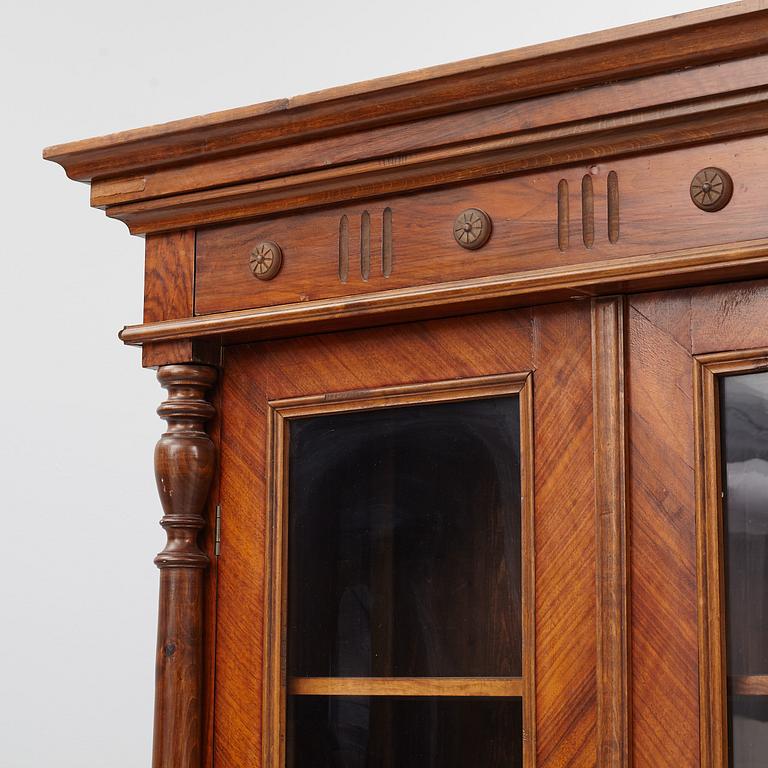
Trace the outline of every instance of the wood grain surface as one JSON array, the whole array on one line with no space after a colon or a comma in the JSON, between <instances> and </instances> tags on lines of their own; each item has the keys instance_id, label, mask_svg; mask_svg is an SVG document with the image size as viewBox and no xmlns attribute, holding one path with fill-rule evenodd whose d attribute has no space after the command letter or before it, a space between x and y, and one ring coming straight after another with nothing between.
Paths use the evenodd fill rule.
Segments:
<instances>
[{"instance_id":1,"label":"wood grain surface","mask_svg":"<svg viewBox=\"0 0 768 768\"><path fill-rule=\"evenodd\" d=\"M534 757L535 687L535 621L533 599L535 565L533 535L533 461L531 396L532 374L525 372L449 379L273 400L269 401L268 456L269 475L265 570L265 598L262 736L264 768L282 768L285 762L287 694L308 694L319 691L365 695L427 695L522 696L527 735L522 750L526 767L531 765ZM311 534L315 543L293 555L288 532L290 525L288 502L293 483L303 484L301 479L290 480L287 464L292 420L429 404L455 405L466 401L515 395L519 410L520 506L519 588L510 594L499 584L494 590L482 584L497 583L500 568L513 568L511 560L493 558L492 539L483 541L483 558L462 558L457 550L445 563L451 572L460 569L468 586L455 591L443 582L450 595L451 614L458 609L483 631L475 639L470 629L448 633L433 631L427 639L430 677L366 677L305 678L290 670L290 628L296 624L290 617L305 611L305 621L323 623L328 603L313 601L288 604L290 557L322 557L318 533ZM421 635L424 612L445 611L421 595L416 624L409 624L407 602L397 610L397 636L393 638L388 609L370 617L370 623L379 627L372 653L375 665L370 674L386 674L392 668L394 647L399 648L400 662L413 654L412 638ZM492 657L495 675L516 674L523 677L505 679L478 672L474 678L467 677L478 658ZM293 649L293 654L315 654L323 640L307 634L305 644ZM481 505L486 513L492 503L485 495L487 486L475 475L473 479L481 493L469 505ZM450 648L451 664L441 672L436 665L441 649ZM442 581L449 574L434 562L429 581ZM436 676L456 673L452 663L469 664L462 678ZM437 446L430 451L430 464L440 462ZM384 492L385 499L398 484L395 478ZM392 574L381 587L385 594L391 589ZM384 569L391 574L397 566L389 562ZM394 574L394 578L408 580L407 574ZM484 511L480 509L473 516L478 522ZM454 549L445 539L440 548ZM409 594L415 586L411 583L404 591ZM321 661L315 669L328 669ZM442 462L456 460L444 455ZM315 514L326 514L317 506Z\"/></svg>"},{"instance_id":2,"label":"wood grain surface","mask_svg":"<svg viewBox=\"0 0 768 768\"><path fill-rule=\"evenodd\" d=\"M87 181L99 176L136 175L142 168L191 160L248 147L305 139L378 124L397 122L551 92L570 90L601 82L612 82L680 67L748 56L763 49L767 17L763 1L751 0L510 51L295 97L47 148L44 157L63 164L71 178Z\"/></svg>"},{"instance_id":3,"label":"wood grain surface","mask_svg":"<svg viewBox=\"0 0 768 768\"><path fill-rule=\"evenodd\" d=\"M380 158L382 168L394 153L399 159L398 166L423 164L425 159L464 157L467 169L476 162L473 156L490 150L510 149L546 140L574 140L589 133L595 147L605 140L606 121L599 125L595 120L604 114L607 98L623 104L622 115L609 123L614 133L621 128L653 125L655 132L646 142L660 142L659 121L690 120L691 116L724 104L723 98L737 81L742 89L758 89L768 84L768 61L758 56L567 92L476 109L459 115L446 115L358 132L350 135L320 139L240 155L182 165L158 168L144 175L141 186L130 180L110 179L92 182L91 203L95 206L109 206L206 189L215 186L230 185L324 169ZM756 95L738 97L750 101Z\"/></svg>"},{"instance_id":4,"label":"wood grain surface","mask_svg":"<svg viewBox=\"0 0 768 768\"><path fill-rule=\"evenodd\" d=\"M145 248L144 308L143 313L144 323L174 321L193 315L195 280L195 248L196 234L193 229L175 232L148 236ZM198 340L186 338L146 343L142 348L142 365L148 368L158 368L165 365L192 363L218 365L220 358L220 346L217 340Z\"/></svg>"},{"instance_id":5,"label":"wood grain surface","mask_svg":"<svg viewBox=\"0 0 768 768\"><path fill-rule=\"evenodd\" d=\"M633 755L635 768L693 768L699 761L698 663L692 369L690 346L690 297L686 292L635 296L630 299L628 321L629 351L629 405L631 529L631 573L633 694Z\"/></svg>"},{"instance_id":6,"label":"wood grain surface","mask_svg":"<svg viewBox=\"0 0 768 768\"><path fill-rule=\"evenodd\" d=\"M169 424L154 454L168 543L155 562L161 568L153 768L283 766L285 691L295 695L522 696L525 768L721 768L728 764L727 695L767 695L765 675L726 678L717 409L718 376L768 366L768 231L764 210L768 192L768 2L749 1L297 97L48 148L43 156L61 164L71 178L91 182L91 202L147 238L143 323L123 329L122 341L143 346L143 365L156 368L169 396L158 411ZM282 483L275 412L298 414L439 400L448 391L474 395L513 382L521 399L523 471L523 658L520 678L288 678L282 628L283 545L278 531ZM734 178L733 199L712 214L696 208L688 190L695 173L712 165ZM492 220L491 239L478 251L463 249L454 238L455 218L469 208L482 209ZM250 253L263 240L276 241L284 254L283 268L272 281L255 280L249 268ZM214 524L220 503L222 543L218 558Z\"/></svg>"},{"instance_id":7,"label":"wood grain surface","mask_svg":"<svg viewBox=\"0 0 768 768\"><path fill-rule=\"evenodd\" d=\"M597 693L598 765L602 768L625 768L631 764L630 637L629 619L630 615L628 580L629 539L628 534L626 420L625 374L625 306L622 297L592 300L592 338L595 477L597 556Z\"/></svg>"},{"instance_id":8,"label":"wood grain surface","mask_svg":"<svg viewBox=\"0 0 768 768\"><path fill-rule=\"evenodd\" d=\"M726 687L719 643L700 645L712 617L723 610L716 601L719 587L708 587L701 542L713 535L696 529L711 522L701 509L703 469L695 439L702 401L694 389L697 354L718 353L714 358L740 357L738 351L768 346L768 327L764 321L768 283L759 281L638 295L629 298L629 423L630 445L632 652L633 676L633 747L635 768L695 766L723 767L725 738L722 729L723 696ZM707 709L713 697L721 696L714 707Z\"/></svg>"},{"instance_id":9,"label":"wood grain surface","mask_svg":"<svg viewBox=\"0 0 768 768\"><path fill-rule=\"evenodd\" d=\"M537 663L537 766L594 766L597 760L596 727L596 572L590 305L586 302L550 306L533 309L533 350L536 372L534 381L535 519Z\"/></svg>"},{"instance_id":10,"label":"wood grain surface","mask_svg":"<svg viewBox=\"0 0 768 768\"><path fill-rule=\"evenodd\" d=\"M307 678L295 677L288 680L288 693L294 695L399 696L455 696L486 697L522 697L524 690L523 678L350 678L346 677L332 678Z\"/></svg>"},{"instance_id":11,"label":"wood grain surface","mask_svg":"<svg viewBox=\"0 0 768 768\"><path fill-rule=\"evenodd\" d=\"M547 268L576 268L634 256L768 236L761 202L768 194L768 161L761 138L678 151L674 155L658 154L606 163L600 162L549 172L383 200L366 206L337 208L258 222L199 231L197 244L195 313L200 314L312 301L464 280L512 272L519 275ZM699 169L715 165L728 169L737 187L730 205L718 213L704 213L691 202L688 186ZM453 221L460 212L471 207L483 209L493 220L493 235L483 248L473 253L458 246L453 237ZM281 273L268 283L253 278L248 264L252 249L264 239L279 243L285 256ZM611 243L608 210L608 176L615 172L620 202L620 239ZM568 247L560 247L564 237L558 228L558 187L563 178L569 183ZM391 208L393 267L388 277L382 273L383 210ZM339 277L339 229L343 216L348 217L349 278L344 283ZM368 277L361 275L361 222L367 214L370 222L371 266ZM588 179L590 214L582 216L584 179ZM581 221L590 223L586 233Z\"/></svg>"},{"instance_id":12,"label":"wood grain surface","mask_svg":"<svg viewBox=\"0 0 768 768\"><path fill-rule=\"evenodd\" d=\"M595 760L596 625L590 310L588 304L576 305L507 312L231 347L226 351L223 399L221 503L227 526L219 564L219 592L215 753L218 766L257 764L261 757L262 679L265 540L267 401L331 393L362 392L388 386L419 385L431 381L534 371L535 506L536 510L535 554L537 565L535 578L536 646L536 713L535 750L538 766L592 766ZM528 725L527 738L532 748L534 734Z\"/></svg>"},{"instance_id":13,"label":"wood grain surface","mask_svg":"<svg viewBox=\"0 0 768 768\"><path fill-rule=\"evenodd\" d=\"M696 433L698 587L699 591L700 731L702 765L717 768L729 764L728 695L766 695L768 688L764 675L727 675L726 612L735 608L726 605L723 468L721 446L721 377L768 370L768 347L742 349L732 335L743 324L742 344L750 339L764 343L768 335L763 327L755 337L754 324L759 322L762 300L759 284L742 284L735 290L719 287L711 291L697 291L692 303L699 309L693 316L709 313L709 318L702 321L703 330L710 330L715 323L717 331L707 340L721 351L694 356L694 414ZM756 636L755 641L760 648L764 639Z\"/></svg>"},{"instance_id":14,"label":"wood grain surface","mask_svg":"<svg viewBox=\"0 0 768 768\"><path fill-rule=\"evenodd\" d=\"M767 270L768 239L757 239L605 261L599 264L536 270L527 273L502 275L342 298L235 311L125 327L119 335L126 344L142 344L192 338L230 344L261 339L378 325L530 305L610 294L764 276Z\"/></svg>"},{"instance_id":15,"label":"wood grain surface","mask_svg":"<svg viewBox=\"0 0 768 768\"><path fill-rule=\"evenodd\" d=\"M178 232L147 236L145 246L143 323L182 318L194 313L195 230L183 230ZM151 344L145 345L142 351L142 364L147 368L166 364L192 362L192 342L188 340L177 340L156 345Z\"/></svg>"},{"instance_id":16,"label":"wood grain surface","mask_svg":"<svg viewBox=\"0 0 768 768\"><path fill-rule=\"evenodd\" d=\"M162 366L157 377L168 392L168 399L159 406L158 413L167 423L167 430L157 444L155 451L155 475L164 513L161 523L167 535L167 545L154 560L161 573L157 645L153 756L153 768L201 768L203 734L204 572L210 560L198 544L198 534L205 525L203 512L216 465L215 447L205 431L205 424L214 414L213 406L206 400L206 394L216 381L216 370L210 367L189 365Z\"/></svg>"}]
</instances>

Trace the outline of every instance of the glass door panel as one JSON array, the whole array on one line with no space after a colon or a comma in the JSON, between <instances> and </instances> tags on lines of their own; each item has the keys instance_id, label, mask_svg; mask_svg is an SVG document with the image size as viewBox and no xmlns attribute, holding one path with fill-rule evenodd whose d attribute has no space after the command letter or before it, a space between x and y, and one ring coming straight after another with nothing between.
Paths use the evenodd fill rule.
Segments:
<instances>
[{"instance_id":1,"label":"glass door panel","mask_svg":"<svg viewBox=\"0 0 768 768\"><path fill-rule=\"evenodd\" d=\"M514 383L505 391L474 398L455 392L438 401L404 403L383 401L380 407L335 408L288 419L285 433L287 474L285 513L286 597L284 611L286 765L292 768L389 768L415 766L522 766L524 631L521 383Z\"/></svg>"},{"instance_id":2,"label":"glass door panel","mask_svg":"<svg viewBox=\"0 0 768 768\"><path fill-rule=\"evenodd\" d=\"M509 698L363 697L303 696L293 698L290 705L288 738L290 766L318 768L418 768L467 768L471 766L486 768L519 768L522 764L522 709L520 699Z\"/></svg>"},{"instance_id":3,"label":"glass door panel","mask_svg":"<svg viewBox=\"0 0 768 768\"><path fill-rule=\"evenodd\" d=\"M767 765L768 755L768 372L723 377L720 384L723 475L723 532L725 545L726 659L728 678L728 712L731 765L735 768L754 768Z\"/></svg>"},{"instance_id":4,"label":"glass door panel","mask_svg":"<svg viewBox=\"0 0 768 768\"><path fill-rule=\"evenodd\" d=\"M290 676L436 677L521 676L521 553L519 408L516 396L497 398L333 414L294 420L290 427L288 598L288 667Z\"/></svg>"}]
</instances>

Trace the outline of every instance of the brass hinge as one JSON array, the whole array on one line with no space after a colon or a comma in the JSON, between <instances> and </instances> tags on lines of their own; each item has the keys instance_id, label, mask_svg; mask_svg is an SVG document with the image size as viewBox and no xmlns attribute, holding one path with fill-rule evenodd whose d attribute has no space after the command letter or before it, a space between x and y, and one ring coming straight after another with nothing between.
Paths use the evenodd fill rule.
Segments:
<instances>
[{"instance_id":1,"label":"brass hinge","mask_svg":"<svg viewBox=\"0 0 768 768\"><path fill-rule=\"evenodd\" d=\"M217 504L216 508L215 531L214 549L214 553L217 558L220 554L221 546L221 506Z\"/></svg>"}]
</instances>

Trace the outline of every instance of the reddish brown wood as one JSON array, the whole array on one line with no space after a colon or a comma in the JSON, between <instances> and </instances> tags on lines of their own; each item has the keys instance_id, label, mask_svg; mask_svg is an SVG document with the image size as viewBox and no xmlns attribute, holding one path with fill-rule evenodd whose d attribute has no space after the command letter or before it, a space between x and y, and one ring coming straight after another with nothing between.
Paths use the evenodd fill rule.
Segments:
<instances>
[{"instance_id":1,"label":"reddish brown wood","mask_svg":"<svg viewBox=\"0 0 768 768\"><path fill-rule=\"evenodd\" d=\"M151 235L146 238L145 259L144 322L183 317L189 314L194 300L195 230L184 230L163 235Z\"/></svg>"},{"instance_id":2,"label":"reddish brown wood","mask_svg":"<svg viewBox=\"0 0 768 768\"><path fill-rule=\"evenodd\" d=\"M265 543L267 403L272 400L335 392L370 390L380 387L534 370L534 396L536 504L536 742L537 766L593 766L595 758L595 573L591 367L589 305L498 313L227 348L223 386L223 425L221 495L226 532L219 564L219 624L216 713L216 764L225 767L257 763L261 758L263 632Z\"/></svg>"},{"instance_id":3,"label":"reddish brown wood","mask_svg":"<svg viewBox=\"0 0 768 768\"><path fill-rule=\"evenodd\" d=\"M147 236L145 250L144 323L164 322L182 319L193 314L195 282L195 245L196 235L194 229L177 232ZM157 368L164 365L189 363L218 364L220 356L220 346L216 340L198 340L190 338L156 341L142 346L142 363L144 367Z\"/></svg>"},{"instance_id":4,"label":"reddish brown wood","mask_svg":"<svg viewBox=\"0 0 768 768\"><path fill-rule=\"evenodd\" d=\"M631 720L630 687L628 563L629 551L626 488L627 479L625 430L626 408L625 398L624 305L622 298L607 298L592 301L592 326L594 441L597 553L597 716L598 765L604 768L624 768L631 765Z\"/></svg>"},{"instance_id":5,"label":"reddish brown wood","mask_svg":"<svg viewBox=\"0 0 768 768\"><path fill-rule=\"evenodd\" d=\"M335 330L514 307L634 290L654 290L659 288L704 283L714 280L739 279L765 274L768 238L608 261L596 266L536 270L519 275L513 273L492 277L336 299L206 315L180 320L125 327L119 336L125 343L133 344L189 338L233 343L305 333Z\"/></svg>"},{"instance_id":6,"label":"reddish brown wood","mask_svg":"<svg viewBox=\"0 0 768 768\"><path fill-rule=\"evenodd\" d=\"M193 314L194 297L195 243L195 230L184 230L178 232L147 236L145 247L145 269L143 323L182 318ZM192 340L176 340L172 342L145 345L142 351L142 364L146 367L156 367L167 364L192 362Z\"/></svg>"},{"instance_id":7,"label":"reddish brown wood","mask_svg":"<svg viewBox=\"0 0 768 768\"><path fill-rule=\"evenodd\" d=\"M634 754L636 766L697 766L721 768L726 757L723 724L725 682L721 646L712 627L721 621L720 588L710 582L719 579L721 553L712 542L718 538L704 505L714 492L704 490L718 470L716 456L701 452L717 441L711 436L717 418L714 395L705 398L692 385L704 386L700 366L719 366L744 357L747 349L768 347L768 327L764 321L768 285L763 281L632 296L629 314L630 364L629 390L631 451L632 557ZM717 353L696 361L694 354Z\"/></svg>"},{"instance_id":8,"label":"reddish brown wood","mask_svg":"<svg viewBox=\"0 0 768 768\"><path fill-rule=\"evenodd\" d=\"M175 340L151 342L142 345L142 365L147 368L157 368L164 365L194 363L217 366L219 362L221 353L221 347L218 339L204 339L200 340L184 338Z\"/></svg>"},{"instance_id":9,"label":"reddish brown wood","mask_svg":"<svg viewBox=\"0 0 768 768\"><path fill-rule=\"evenodd\" d=\"M312 137L371 125L404 122L419 117L564 90L698 64L745 56L762 51L767 21L763 3L753 0L503 53L259 105L48 148L45 157L63 163L72 179L89 180L97 176L136 175L140 169L254 146ZM134 186L141 187L141 179L135 179Z\"/></svg>"},{"instance_id":10,"label":"reddish brown wood","mask_svg":"<svg viewBox=\"0 0 768 768\"><path fill-rule=\"evenodd\" d=\"M697 567L699 599L700 737L701 763L705 766L719 767L728 765L728 749L726 689L724 572L722 510L722 471L720 444L720 408L715 367L698 357L694 362L694 424L696 431L696 488Z\"/></svg>"},{"instance_id":11,"label":"reddish brown wood","mask_svg":"<svg viewBox=\"0 0 768 768\"><path fill-rule=\"evenodd\" d=\"M443 157L460 154L469 160L473 150L504 146L511 148L542 139L548 130L551 138L573 136L593 131L595 119L605 112L606 98L622 102L624 115L621 122L614 121L614 127L659 120L663 111L668 119L673 113L680 116L709 108L737 82L741 88L759 88L768 82L767 62L763 57L751 57L707 66L530 99L359 132L345 136L313 140L236 156L156 169L146 173L140 186L133 180L108 179L92 183L91 204L102 207L230 184L236 184L390 156L397 152L401 165L423 162L425 149L433 159L439 147ZM594 143L606 140L595 134ZM687 103L692 99L700 100L694 105Z\"/></svg>"},{"instance_id":12,"label":"reddish brown wood","mask_svg":"<svg viewBox=\"0 0 768 768\"><path fill-rule=\"evenodd\" d=\"M524 372L382 387L340 393L271 400L268 407L268 505L264 572L265 596L262 738L263 768L283 768L285 761L286 719L286 696L290 693L332 692L336 695L409 695L522 696L526 734L523 743L523 766L531 768L535 757L535 614L533 601L534 569L533 518L533 458L531 400L532 376ZM290 420L344 411L388 408L427 403L440 403L510 394L517 394L520 410L521 499L521 625L520 630L522 676L514 678L286 678L285 665L287 596L285 578L288 567L285 548L288 507L287 469L285 462ZM502 634L504 618L514 612L514 607L501 597L493 603L499 608L484 620ZM383 642L373 653L379 661L389 643ZM387 591L389 579L382 579L379 589Z\"/></svg>"},{"instance_id":13,"label":"reddish brown wood","mask_svg":"<svg viewBox=\"0 0 768 768\"><path fill-rule=\"evenodd\" d=\"M690 351L690 299L685 292L636 296L629 301L629 408L631 523L631 568L633 696L633 755L635 768L694 768L699 759L697 615L693 430L692 425L692 361Z\"/></svg>"},{"instance_id":14,"label":"reddish brown wood","mask_svg":"<svg viewBox=\"0 0 768 768\"><path fill-rule=\"evenodd\" d=\"M750 696L763 696L768 695L768 675L751 675L747 676L738 676L730 678L728 682L735 695Z\"/></svg>"},{"instance_id":15,"label":"reddish brown wood","mask_svg":"<svg viewBox=\"0 0 768 768\"><path fill-rule=\"evenodd\" d=\"M202 314L373 293L509 273L520 276L543 269L570 269L607 265L619 259L762 237L767 233L761 201L768 196L768 162L762 137L676 152L674 156L659 154L469 185L403 197L393 197L361 207L330 208L323 211L200 231L197 244L195 313ZM687 186L699 168L716 163L730 171L738 187L728 208L718 213L705 213L692 204ZM486 245L475 253L464 250L454 241L453 226L456 215L471 207L483 209L493 219L493 235ZM284 251L283 269L275 279L266 283L253 278L248 264L252 248L264 239L277 242ZM392 210L393 246L399 255L389 277L383 275L381 227L385 207ZM359 268L361 253L359 226L366 209L377 229L370 243L372 260L369 278L363 280ZM609 236L608 176L615 172L620 186L620 237L612 243ZM568 181L570 217L569 247L561 247L565 239L558 235L558 192L562 178ZM349 218L349 279L344 283L339 277L339 231L343 216Z\"/></svg>"},{"instance_id":16,"label":"reddish brown wood","mask_svg":"<svg viewBox=\"0 0 768 768\"><path fill-rule=\"evenodd\" d=\"M202 726L202 739L201 744L202 766L206 768L213 765L215 686L217 617L218 565L218 552L217 537L221 533L219 524L217 529L217 516L219 497L219 472L216 470L213 477L204 514L205 525L199 535L199 546L209 559L209 567L204 571L203 590L203 610L202 673L203 677ZM207 425L207 432L214 445L216 457L220 456L221 432L221 390L217 385L209 395L209 399L214 407L215 413Z\"/></svg>"},{"instance_id":17,"label":"reddish brown wood","mask_svg":"<svg viewBox=\"0 0 768 768\"><path fill-rule=\"evenodd\" d=\"M718 526L716 375L754 362L768 346L768 235L763 208L768 192L768 54L768 6L753 1L271 103L51 148L44 153L75 178L91 181L91 201L147 237L144 323L123 329L124 342L143 345L143 364L157 368L170 397L159 409L169 425L155 457L169 543L158 557L161 579L154 768L234 768L280 762L282 689L281 652L274 595L280 560L265 550L274 541L270 446L267 414L275 401L312 396L349 404L383 388L422 393L439 383L523 373L533 415L525 445L533 484L524 575L524 615L533 638L520 681L452 681L455 692L522 691L526 724L525 766L541 768L724 768L727 757L721 556ZM210 570L217 492L205 504L216 452L203 427L214 413L204 394L213 386L223 344L226 348L221 420L210 425L215 442L221 437L222 555ZM690 199L691 178L710 165L734 178L733 199L719 212L702 212ZM469 207L485 210L494 224L489 242L475 252L462 249L453 238L455 216ZM248 267L252 248L267 239L282 247L284 266L271 282L254 279ZM413 691L414 681L338 681L348 691L366 682L381 694L389 684ZM764 693L765 679L730 680L731 690ZM291 681L292 686L329 686L328 680Z\"/></svg>"},{"instance_id":18,"label":"reddish brown wood","mask_svg":"<svg viewBox=\"0 0 768 768\"><path fill-rule=\"evenodd\" d=\"M658 110L655 119L643 126L634 116L598 119L576 132L571 128L555 129L449 149L428 151L408 160L394 163L387 159L368 161L335 168L108 207L107 214L125 222L132 233L136 234L282 214L300 209L354 201L471 180L496 177L592 160L596 157L615 158L635 154L640 150L651 152L735 139L768 130L765 106L768 88L749 93L723 96L703 111L692 114L691 106Z\"/></svg>"},{"instance_id":19,"label":"reddish brown wood","mask_svg":"<svg viewBox=\"0 0 768 768\"><path fill-rule=\"evenodd\" d=\"M594 766L597 760L596 705L596 600L595 499L594 480L590 308L588 302L533 309L534 398L536 607L537 723L537 767Z\"/></svg>"},{"instance_id":20,"label":"reddish brown wood","mask_svg":"<svg viewBox=\"0 0 768 768\"><path fill-rule=\"evenodd\" d=\"M308 695L396 696L454 696L491 697L520 697L524 695L524 685L521 678L358 678L354 677L320 678L304 678L296 677L288 680L288 691L293 694Z\"/></svg>"},{"instance_id":21,"label":"reddish brown wood","mask_svg":"<svg viewBox=\"0 0 768 768\"><path fill-rule=\"evenodd\" d=\"M736 291L733 286L719 286L715 296L704 297L705 291L693 291L694 324L711 333L709 343L718 346L722 351L696 356L694 360L695 386L694 412L697 454L697 535L699 603L700 712L702 765L718 768L729 764L728 751L727 694L744 695L763 695L767 689L763 675L727 677L726 652L726 601L723 526L723 500L720 422L720 377L764 370L768 367L768 348L760 347L747 350L737 348L752 340L764 344L768 342L768 333L759 319L764 313L760 284L741 284ZM732 337L740 324L744 332L739 341ZM701 317L708 309L711 316L705 319Z\"/></svg>"},{"instance_id":22,"label":"reddish brown wood","mask_svg":"<svg viewBox=\"0 0 768 768\"><path fill-rule=\"evenodd\" d=\"M765 280L744 282L736 292L732 286L709 286L691 291L691 340L692 352L697 355L722 351L766 347L766 307L768 303L768 285Z\"/></svg>"},{"instance_id":23,"label":"reddish brown wood","mask_svg":"<svg viewBox=\"0 0 768 768\"><path fill-rule=\"evenodd\" d=\"M216 370L210 367L189 365L162 366L157 377L168 392L168 398L158 409L158 413L167 423L167 429L155 448L155 472L164 514L161 523L168 537L165 549L156 557L155 562L161 572L156 667L156 686L153 758L153 768L201 768L202 710L203 572L210 559L198 546L197 537L205 522L202 513L215 467L214 445L204 430L205 423L214 415L214 408L204 397L216 380Z\"/></svg>"}]
</instances>

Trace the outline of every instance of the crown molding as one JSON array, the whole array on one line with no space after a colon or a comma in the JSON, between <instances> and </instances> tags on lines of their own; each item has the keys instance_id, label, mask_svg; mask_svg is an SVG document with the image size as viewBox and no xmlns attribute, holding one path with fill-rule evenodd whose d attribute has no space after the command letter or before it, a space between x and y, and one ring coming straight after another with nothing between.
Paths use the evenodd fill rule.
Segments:
<instances>
[{"instance_id":1,"label":"crown molding","mask_svg":"<svg viewBox=\"0 0 768 768\"><path fill-rule=\"evenodd\" d=\"M61 164L71 178L92 183L92 204L127 224L132 233L143 234L283 213L294 210L578 162L737 137L766 130L768 65L762 56L768 36L768 2L751 0L353 85L45 149L43 157Z\"/></svg>"}]
</instances>

